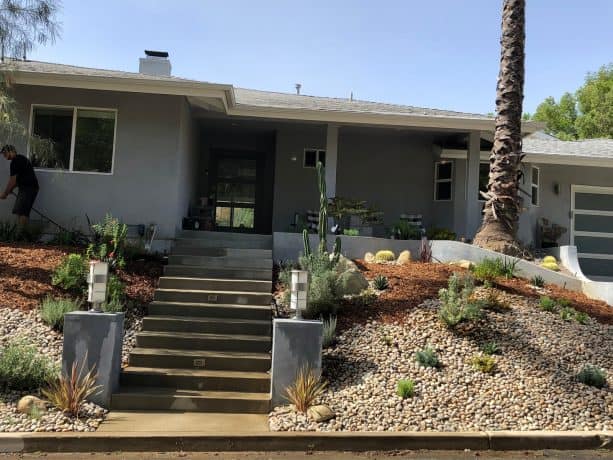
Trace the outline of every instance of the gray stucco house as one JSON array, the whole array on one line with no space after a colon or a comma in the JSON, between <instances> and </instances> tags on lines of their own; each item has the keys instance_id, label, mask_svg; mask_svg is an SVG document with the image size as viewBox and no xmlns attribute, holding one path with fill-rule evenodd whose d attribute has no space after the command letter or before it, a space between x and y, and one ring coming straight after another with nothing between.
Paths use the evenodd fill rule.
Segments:
<instances>
[{"instance_id":1,"label":"gray stucco house","mask_svg":"<svg viewBox=\"0 0 613 460\"><path fill-rule=\"evenodd\" d=\"M198 225L209 229L268 233L289 231L297 216L318 205L314 165L319 160L325 161L328 195L361 199L383 212L384 226L372 231L379 236L403 214L421 215L424 226L452 229L459 237L472 238L480 223L481 202L478 191L487 176L487 159L493 137L494 119L490 116L389 104L258 91L170 76L170 63L164 53L150 53L140 61L140 72L124 72L31 61L14 61L10 65L16 98L24 121L33 133L52 139L57 149L55 161L41 161L30 151L42 187L36 207L68 227L86 228L85 214L96 221L109 212L130 224L158 224L160 248L173 239L188 215L199 214ZM525 244L540 244L538 226L541 217L566 228L558 243L577 245L586 274L613 275L613 140L566 142L538 133L541 126L527 121L524 126L526 156L522 189L525 210L522 214L520 236ZM10 218L12 201L0 202L0 219ZM7 177L8 164L0 161L0 177ZM19 152L28 152L28 145L18 145Z\"/></svg>"}]
</instances>

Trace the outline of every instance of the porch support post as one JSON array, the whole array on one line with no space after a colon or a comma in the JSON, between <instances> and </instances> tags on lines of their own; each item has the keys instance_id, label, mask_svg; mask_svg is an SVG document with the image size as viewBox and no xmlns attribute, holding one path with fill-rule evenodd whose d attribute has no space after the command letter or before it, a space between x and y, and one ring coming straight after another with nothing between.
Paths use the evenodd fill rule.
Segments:
<instances>
[{"instance_id":1,"label":"porch support post","mask_svg":"<svg viewBox=\"0 0 613 460\"><path fill-rule=\"evenodd\" d=\"M325 170L325 178L327 194L329 198L336 197L336 192L337 161L338 155L338 143L339 129L338 125L328 124L327 126Z\"/></svg>"},{"instance_id":2,"label":"porch support post","mask_svg":"<svg viewBox=\"0 0 613 460\"><path fill-rule=\"evenodd\" d=\"M480 131L470 131L469 136L466 175L466 237L472 239L475 235L481 223L481 204L478 199L479 175L480 153Z\"/></svg>"}]
</instances>

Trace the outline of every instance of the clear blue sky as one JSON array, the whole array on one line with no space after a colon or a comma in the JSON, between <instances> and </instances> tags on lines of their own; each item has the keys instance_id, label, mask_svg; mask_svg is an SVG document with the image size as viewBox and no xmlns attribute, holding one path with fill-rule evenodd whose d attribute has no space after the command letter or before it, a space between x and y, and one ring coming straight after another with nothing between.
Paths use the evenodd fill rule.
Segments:
<instances>
[{"instance_id":1,"label":"clear blue sky","mask_svg":"<svg viewBox=\"0 0 613 460\"><path fill-rule=\"evenodd\" d=\"M303 94L346 97L353 91L356 98L421 106L484 113L493 111L499 58L501 0L164 0L106 0L102 1L64 0L60 16L63 28L62 37L57 43L35 50L28 58L77 65L136 71L144 49L166 50L170 52L174 75L264 90L293 92L295 82L303 83ZM613 61L613 0L527 0L526 81L524 111L532 112L547 95L559 96L580 86L587 72Z\"/></svg>"}]
</instances>

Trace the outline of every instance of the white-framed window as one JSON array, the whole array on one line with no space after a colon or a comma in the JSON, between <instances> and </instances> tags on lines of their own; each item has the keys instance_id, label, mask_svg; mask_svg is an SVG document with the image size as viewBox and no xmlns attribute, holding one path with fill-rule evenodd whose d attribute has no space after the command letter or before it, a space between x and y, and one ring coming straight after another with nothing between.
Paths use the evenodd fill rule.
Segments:
<instances>
[{"instance_id":1,"label":"white-framed window","mask_svg":"<svg viewBox=\"0 0 613 460\"><path fill-rule=\"evenodd\" d=\"M325 160L326 155L326 151L324 149L304 148L303 167L306 168L316 168L317 162L321 162L324 167L326 163Z\"/></svg>"},{"instance_id":2,"label":"white-framed window","mask_svg":"<svg viewBox=\"0 0 613 460\"><path fill-rule=\"evenodd\" d=\"M42 105L31 105L30 132L42 139L49 141L49 145L45 147L45 155L37 155L33 148L29 148L29 155L34 167L41 169L86 173L113 174L113 170L117 119L117 109L109 109L68 106Z\"/></svg>"},{"instance_id":3,"label":"white-framed window","mask_svg":"<svg viewBox=\"0 0 613 460\"><path fill-rule=\"evenodd\" d=\"M450 161L441 161L435 162L434 201L452 201L452 189L453 163Z\"/></svg>"},{"instance_id":4,"label":"white-framed window","mask_svg":"<svg viewBox=\"0 0 613 460\"><path fill-rule=\"evenodd\" d=\"M534 206L539 206L540 200L540 168L532 165L531 170L531 204Z\"/></svg>"},{"instance_id":5,"label":"white-framed window","mask_svg":"<svg viewBox=\"0 0 613 460\"><path fill-rule=\"evenodd\" d=\"M485 193L488 191L488 187L490 167L490 163L486 161L482 161L479 165L479 178L478 191L477 193L479 201L486 201L481 192Z\"/></svg>"}]
</instances>

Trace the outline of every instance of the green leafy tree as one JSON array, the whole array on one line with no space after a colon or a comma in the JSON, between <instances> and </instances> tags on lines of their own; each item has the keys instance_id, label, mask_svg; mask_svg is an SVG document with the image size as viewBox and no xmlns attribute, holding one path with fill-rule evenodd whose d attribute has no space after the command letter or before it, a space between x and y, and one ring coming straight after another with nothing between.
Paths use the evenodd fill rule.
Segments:
<instances>
[{"instance_id":1,"label":"green leafy tree","mask_svg":"<svg viewBox=\"0 0 613 460\"><path fill-rule=\"evenodd\" d=\"M533 118L534 120L545 122L547 132L563 140L571 140L591 138L613 138L613 63L602 67L597 72L588 74L584 84L573 94L566 92L557 103L553 97L548 97L538 106Z\"/></svg>"},{"instance_id":2,"label":"green leafy tree","mask_svg":"<svg viewBox=\"0 0 613 460\"><path fill-rule=\"evenodd\" d=\"M11 86L11 62L4 57L19 58L24 58L35 46L53 42L59 37L59 24L56 18L60 5L59 0L0 0L0 51L2 64L0 68L0 134L5 142L15 143L28 139L28 132L27 128L21 123L15 102L10 92ZM43 142L39 145L34 145L44 152L50 150ZM32 143L36 144L37 139L29 139Z\"/></svg>"}]
</instances>

